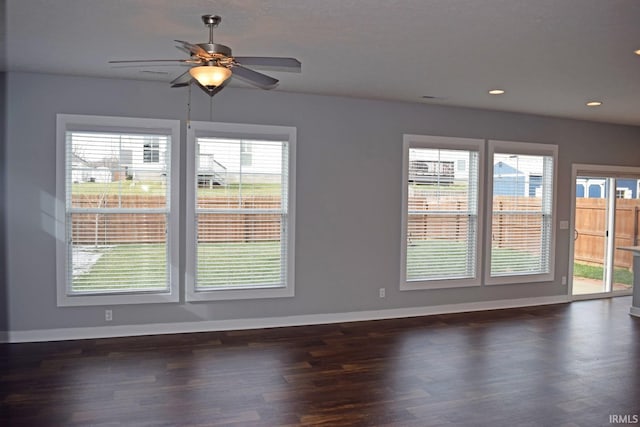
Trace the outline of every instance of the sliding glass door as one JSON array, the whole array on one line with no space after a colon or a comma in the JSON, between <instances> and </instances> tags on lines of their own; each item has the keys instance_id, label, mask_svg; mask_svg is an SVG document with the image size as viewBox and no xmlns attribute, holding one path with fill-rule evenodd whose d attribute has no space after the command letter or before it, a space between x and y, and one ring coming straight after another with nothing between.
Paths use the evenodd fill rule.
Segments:
<instances>
[{"instance_id":1,"label":"sliding glass door","mask_svg":"<svg viewBox=\"0 0 640 427\"><path fill-rule=\"evenodd\" d=\"M638 230L640 203L638 196L638 179L616 177L612 174L580 174L576 176L575 187L574 223L572 296L603 296L629 294L632 288L633 278L631 252L617 249L624 246L636 246L638 242Z\"/></svg>"}]
</instances>

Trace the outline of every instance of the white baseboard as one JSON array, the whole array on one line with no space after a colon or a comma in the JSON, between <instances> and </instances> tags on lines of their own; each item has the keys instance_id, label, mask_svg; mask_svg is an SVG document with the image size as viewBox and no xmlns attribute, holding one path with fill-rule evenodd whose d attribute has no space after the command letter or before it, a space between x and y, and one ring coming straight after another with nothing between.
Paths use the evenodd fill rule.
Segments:
<instances>
[{"instance_id":1,"label":"white baseboard","mask_svg":"<svg viewBox=\"0 0 640 427\"><path fill-rule=\"evenodd\" d=\"M629 314L635 317L640 317L640 307L636 307L632 306L630 308Z\"/></svg>"},{"instance_id":2,"label":"white baseboard","mask_svg":"<svg viewBox=\"0 0 640 427\"><path fill-rule=\"evenodd\" d=\"M0 341L12 343L54 341L150 335L218 331L255 329L350 322L422 316L491 310L565 303L570 301L566 295L491 301L421 307L416 307L367 311L303 315L276 317L221 320L190 322L89 327L9 331L8 334L0 332Z\"/></svg>"}]
</instances>

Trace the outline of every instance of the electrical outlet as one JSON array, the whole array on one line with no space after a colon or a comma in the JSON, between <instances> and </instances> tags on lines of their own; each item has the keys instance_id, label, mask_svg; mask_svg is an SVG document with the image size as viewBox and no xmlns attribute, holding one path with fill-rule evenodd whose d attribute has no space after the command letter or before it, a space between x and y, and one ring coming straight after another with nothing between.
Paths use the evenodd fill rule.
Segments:
<instances>
[{"instance_id":1,"label":"electrical outlet","mask_svg":"<svg viewBox=\"0 0 640 427\"><path fill-rule=\"evenodd\" d=\"M112 321L113 319L113 314L111 309L106 309L105 312L105 321Z\"/></svg>"},{"instance_id":2,"label":"electrical outlet","mask_svg":"<svg viewBox=\"0 0 640 427\"><path fill-rule=\"evenodd\" d=\"M379 291L379 297L381 298L385 298L386 296L386 289L384 288L380 288Z\"/></svg>"},{"instance_id":3,"label":"electrical outlet","mask_svg":"<svg viewBox=\"0 0 640 427\"><path fill-rule=\"evenodd\" d=\"M562 285L566 285L567 283L567 278L566 276L562 276L561 283Z\"/></svg>"}]
</instances>

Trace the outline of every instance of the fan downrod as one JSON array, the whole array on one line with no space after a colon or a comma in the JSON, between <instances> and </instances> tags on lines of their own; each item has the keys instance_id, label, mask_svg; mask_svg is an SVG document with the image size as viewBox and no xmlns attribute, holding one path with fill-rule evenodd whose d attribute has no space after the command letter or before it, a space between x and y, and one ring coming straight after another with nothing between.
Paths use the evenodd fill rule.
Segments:
<instances>
[{"instance_id":1,"label":"fan downrod","mask_svg":"<svg viewBox=\"0 0 640 427\"><path fill-rule=\"evenodd\" d=\"M209 28L209 44L213 44L213 36L214 28L216 28L220 23L222 19L219 15L215 15L205 14L207 15L202 15L202 20L205 25Z\"/></svg>"}]
</instances>

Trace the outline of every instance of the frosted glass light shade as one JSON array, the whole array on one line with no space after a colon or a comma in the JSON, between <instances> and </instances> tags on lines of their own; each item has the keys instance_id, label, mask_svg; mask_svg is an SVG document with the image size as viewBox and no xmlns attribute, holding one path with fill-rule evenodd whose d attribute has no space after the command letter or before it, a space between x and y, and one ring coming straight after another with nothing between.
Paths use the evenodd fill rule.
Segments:
<instances>
[{"instance_id":1,"label":"frosted glass light shade","mask_svg":"<svg viewBox=\"0 0 640 427\"><path fill-rule=\"evenodd\" d=\"M233 74L227 67L213 66L197 66L199 67L194 67L189 70L190 75L202 85L208 88L219 86Z\"/></svg>"}]
</instances>

